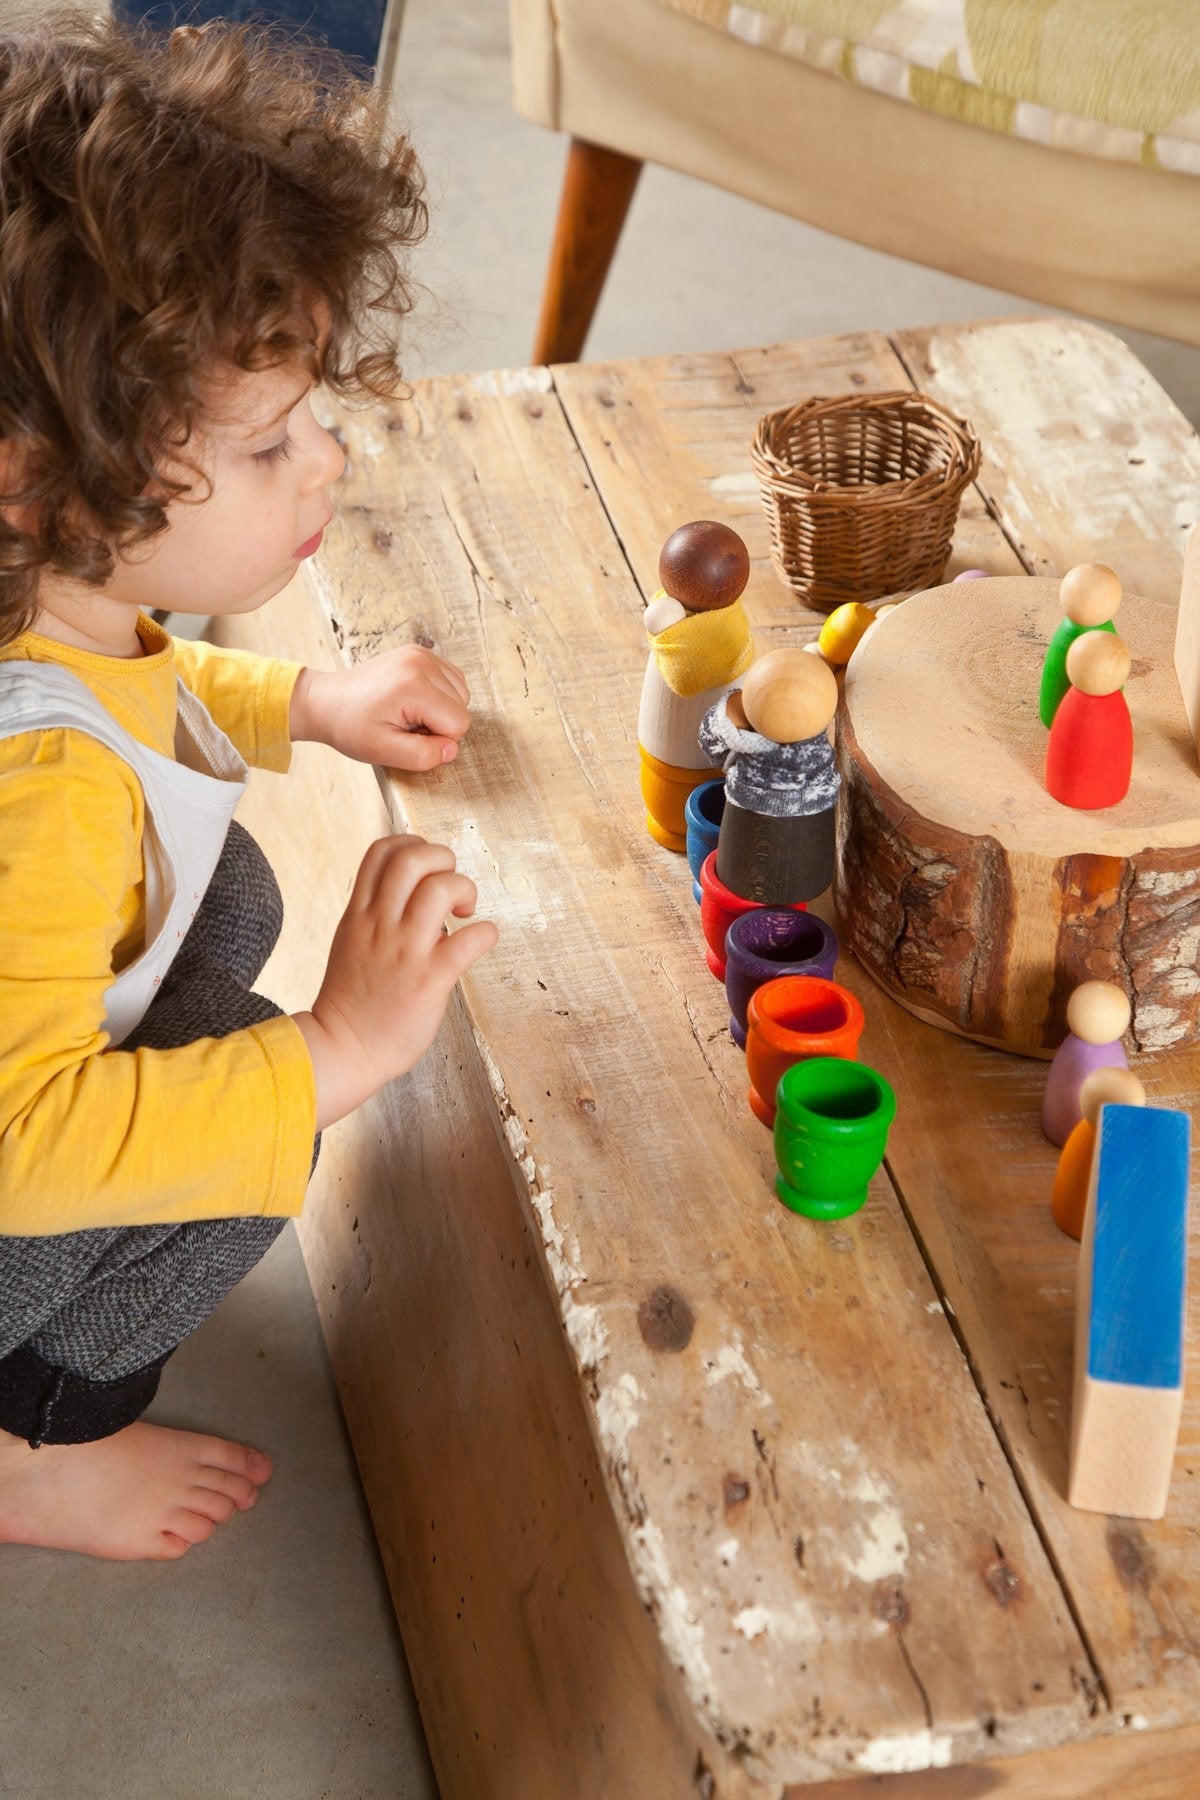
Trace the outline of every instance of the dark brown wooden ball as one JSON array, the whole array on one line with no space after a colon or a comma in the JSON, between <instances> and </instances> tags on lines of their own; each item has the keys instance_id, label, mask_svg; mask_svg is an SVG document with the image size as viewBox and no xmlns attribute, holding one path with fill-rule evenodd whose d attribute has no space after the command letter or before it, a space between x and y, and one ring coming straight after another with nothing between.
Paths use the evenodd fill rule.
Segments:
<instances>
[{"instance_id":1,"label":"dark brown wooden ball","mask_svg":"<svg viewBox=\"0 0 1200 1800\"><path fill-rule=\"evenodd\" d=\"M730 605L739 598L749 580L750 564L745 544L736 532L721 523L701 519L681 526L665 541L659 560L659 578L665 591L690 611L715 610Z\"/></svg>"}]
</instances>

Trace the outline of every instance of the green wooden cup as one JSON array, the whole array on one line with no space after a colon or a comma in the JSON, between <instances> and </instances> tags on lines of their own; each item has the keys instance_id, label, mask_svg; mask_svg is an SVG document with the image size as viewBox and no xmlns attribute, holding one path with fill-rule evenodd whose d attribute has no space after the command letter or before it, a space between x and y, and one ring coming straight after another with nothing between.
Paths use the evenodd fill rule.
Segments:
<instances>
[{"instance_id":1,"label":"green wooden cup","mask_svg":"<svg viewBox=\"0 0 1200 1800\"><path fill-rule=\"evenodd\" d=\"M777 1195L790 1209L825 1221L844 1217L858 1210L865 1202L869 1180L881 1164L896 1105L893 1089L876 1071L861 1063L833 1057L818 1057L796 1063L783 1074L777 1087L774 1141L779 1173L775 1183Z\"/></svg>"}]
</instances>

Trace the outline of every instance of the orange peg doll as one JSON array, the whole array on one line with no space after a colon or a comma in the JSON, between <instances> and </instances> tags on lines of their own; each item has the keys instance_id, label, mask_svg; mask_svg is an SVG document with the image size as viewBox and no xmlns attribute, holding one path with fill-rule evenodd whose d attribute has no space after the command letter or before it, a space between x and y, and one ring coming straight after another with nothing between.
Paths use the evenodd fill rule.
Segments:
<instances>
[{"instance_id":1,"label":"orange peg doll","mask_svg":"<svg viewBox=\"0 0 1200 1800\"><path fill-rule=\"evenodd\" d=\"M686 847L685 807L690 791L713 776L698 745L698 727L708 709L732 689L753 661L754 651L748 620L740 599L749 577L749 558L744 543L732 529L714 521L695 521L679 528L665 541L658 572L663 585L643 613L650 649L643 687L638 726L642 794L650 836L669 849L682 852Z\"/></svg>"},{"instance_id":2,"label":"orange peg doll","mask_svg":"<svg viewBox=\"0 0 1200 1800\"><path fill-rule=\"evenodd\" d=\"M1090 811L1118 804L1127 794L1132 771L1133 733L1129 709L1121 689L1129 674L1131 656L1122 638L1101 629L1087 630L1068 648L1065 671L1071 684L1054 715L1047 750L1045 780L1048 792L1062 804Z\"/></svg>"},{"instance_id":3,"label":"orange peg doll","mask_svg":"<svg viewBox=\"0 0 1200 1800\"><path fill-rule=\"evenodd\" d=\"M1139 1078L1127 1068L1113 1067L1095 1070L1085 1078L1080 1091L1082 1117L1072 1130L1061 1152L1054 1180L1051 1203L1053 1220L1063 1232L1077 1241L1081 1241L1096 1137L1096 1124L1101 1106L1112 1103L1130 1106L1145 1106L1146 1091Z\"/></svg>"}]
</instances>

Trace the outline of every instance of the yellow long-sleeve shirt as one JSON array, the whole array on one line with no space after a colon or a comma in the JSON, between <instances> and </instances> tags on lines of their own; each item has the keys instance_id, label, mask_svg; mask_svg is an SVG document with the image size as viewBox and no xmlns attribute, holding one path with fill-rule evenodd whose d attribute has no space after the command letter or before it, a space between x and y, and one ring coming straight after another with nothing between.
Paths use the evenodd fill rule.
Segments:
<instances>
[{"instance_id":1,"label":"yellow long-sleeve shirt","mask_svg":"<svg viewBox=\"0 0 1200 1800\"><path fill-rule=\"evenodd\" d=\"M171 1051L106 1049L105 994L114 976L143 948L143 792L129 765L84 731L56 728L0 739L0 1234L39 1235L87 1228L249 1215L287 1216L301 1210L316 1124L312 1063L299 1028L287 1017ZM82 679L127 733L173 759L177 675L200 699L249 764L283 772L290 762L288 711L299 665L179 640L142 615L138 627L145 654L129 660L85 652L28 632L0 650L0 658L55 663Z\"/></svg>"}]
</instances>

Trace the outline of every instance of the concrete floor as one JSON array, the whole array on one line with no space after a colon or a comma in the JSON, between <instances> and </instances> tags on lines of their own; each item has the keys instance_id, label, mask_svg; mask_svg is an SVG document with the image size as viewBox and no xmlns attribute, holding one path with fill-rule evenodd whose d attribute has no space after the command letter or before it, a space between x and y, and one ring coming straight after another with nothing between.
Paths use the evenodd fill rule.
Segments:
<instances>
[{"instance_id":1,"label":"concrete floor","mask_svg":"<svg viewBox=\"0 0 1200 1800\"><path fill-rule=\"evenodd\" d=\"M21 1549L0 1554L0 1797L38 1800L436 1800L407 1672L292 1230L170 1366L152 1416L262 1442L278 1468L262 1505L174 1566L113 1566ZM417 270L428 290L413 326L412 375L526 362L560 179L563 143L512 116L508 102L508 35L504 0L408 0L397 82L430 176L435 223ZM750 345L782 338L1039 311L1028 303L867 252L683 178L646 171L587 352L595 358ZM1122 333L1193 422L1200 423L1200 353L1135 333Z\"/></svg>"}]
</instances>

